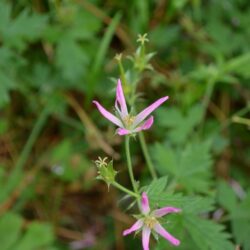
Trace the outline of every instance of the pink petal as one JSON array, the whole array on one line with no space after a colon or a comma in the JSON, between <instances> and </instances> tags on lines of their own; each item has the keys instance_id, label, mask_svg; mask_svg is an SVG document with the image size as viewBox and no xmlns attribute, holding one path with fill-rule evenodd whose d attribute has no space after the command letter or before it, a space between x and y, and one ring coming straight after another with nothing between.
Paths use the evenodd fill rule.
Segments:
<instances>
[{"instance_id":1,"label":"pink petal","mask_svg":"<svg viewBox=\"0 0 250 250\"><path fill-rule=\"evenodd\" d=\"M139 219L141 220L137 220L129 229L123 231L123 236L125 236L131 233L140 229L143 225L143 219Z\"/></svg>"},{"instance_id":2,"label":"pink petal","mask_svg":"<svg viewBox=\"0 0 250 250\"><path fill-rule=\"evenodd\" d=\"M142 235L142 240L143 250L149 250L149 243L151 231L150 228L149 228L145 226L144 228L143 226Z\"/></svg>"},{"instance_id":3,"label":"pink petal","mask_svg":"<svg viewBox=\"0 0 250 250\"><path fill-rule=\"evenodd\" d=\"M127 116L128 116L128 112L126 102L123 91L122 86L120 79L118 79L117 87L116 92L116 100L115 105L117 110L120 111L121 109L121 117L123 118ZM119 104L120 108L119 110L117 103Z\"/></svg>"},{"instance_id":4,"label":"pink petal","mask_svg":"<svg viewBox=\"0 0 250 250\"><path fill-rule=\"evenodd\" d=\"M97 106L97 107L100 113L107 119L116 125L120 127L123 127L123 125L121 121L116 117L105 109L99 102L95 101L92 102Z\"/></svg>"},{"instance_id":5,"label":"pink petal","mask_svg":"<svg viewBox=\"0 0 250 250\"><path fill-rule=\"evenodd\" d=\"M164 208L157 209L153 211L153 216L154 216L158 218L170 213L177 213L181 211L181 209L173 207L162 207Z\"/></svg>"},{"instance_id":6,"label":"pink petal","mask_svg":"<svg viewBox=\"0 0 250 250\"><path fill-rule=\"evenodd\" d=\"M147 192L143 192L142 194L141 205L142 213L144 214L148 214L150 211L149 203L147 194L145 193Z\"/></svg>"},{"instance_id":7,"label":"pink petal","mask_svg":"<svg viewBox=\"0 0 250 250\"><path fill-rule=\"evenodd\" d=\"M166 96L164 97L163 97L159 99L149 106L139 113L135 118L134 125L136 126L142 122L145 118L157 108L169 98L170 97Z\"/></svg>"},{"instance_id":8,"label":"pink petal","mask_svg":"<svg viewBox=\"0 0 250 250\"><path fill-rule=\"evenodd\" d=\"M146 130L150 128L152 125L154 121L154 120L153 116L149 116L151 117L145 121L142 125L133 130L133 132L138 132L142 130Z\"/></svg>"},{"instance_id":9,"label":"pink petal","mask_svg":"<svg viewBox=\"0 0 250 250\"><path fill-rule=\"evenodd\" d=\"M124 135L136 133L142 130L146 130L150 128L152 126L154 119L152 115L148 120L147 120L140 126L133 130L129 130L122 128L118 128L117 130L117 134L121 135L122 136Z\"/></svg>"},{"instance_id":10,"label":"pink petal","mask_svg":"<svg viewBox=\"0 0 250 250\"><path fill-rule=\"evenodd\" d=\"M166 239L172 244L176 246L178 246L180 243L181 242L169 233L158 223L156 224L155 225L153 229L159 234Z\"/></svg>"},{"instance_id":11,"label":"pink petal","mask_svg":"<svg viewBox=\"0 0 250 250\"><path fill-rule=\"evenodd\" d=\"M131 131L123 128L118 128L117 130L117 134L121 135L122 137L124 135L131 134Z\"/></svg>"}]
</instances>

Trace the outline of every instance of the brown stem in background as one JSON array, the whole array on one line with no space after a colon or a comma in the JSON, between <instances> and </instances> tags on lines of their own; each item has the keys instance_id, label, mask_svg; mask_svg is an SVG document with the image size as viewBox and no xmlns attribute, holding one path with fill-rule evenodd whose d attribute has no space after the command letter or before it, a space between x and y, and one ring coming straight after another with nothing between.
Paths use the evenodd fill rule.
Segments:
<instances>
[{"instance_id":1,"label":"brown stem in background","mask_svg":"<svg viewBox=\"0 0 250 250\"><path fill-rule=\"evenodd\" d=\"M167 4L167 0L161 0L157 2L157 5L154 11L152 18L150 22L150 28L154 28L155 27L161 22L164 17L166 13Z\"/></svg>"},{"instance_id":2,"label":"brown stem in background","mask_svg":"<svg viewBox=\"0 0 250 250\"><path fill-rule=\"evenodd\" d=\"M4 203L0 205L0 215L4 214L7 210L11 210L10 209L18 198L20 197L22 193L25 189L34 179L37 173L38 169L39 168L34 168L34 170L33 170L25 176L18 187L12 192L8 198Z\"/></svg>"},{"instance_id":3,"label":"brown stem in background","mask_svg":"<svg viewBox=\"0 0 250 250\"><path fill-rule=\"evenodd\" d=\"M74 2L79 4L80 5L89 12L91 13L95 16L100 19L107 25L109 25L112 21L112 19L107 15L99 8L95 5L85 0L74 0ZM129 32L125 32L124 28L121 27L121 25L118 25L115 32L118 38L123 42L125 46L131 49L133 48L133 46L131 42L131 40L127 34Z\"/></svg>"},{"instance_id":4,"label":"brown stem in background","mask_svg":"<svg viewBox=\"0 0 250 250\"><path fill-rule=\"evenodd\" d=\"M90 144L94 146L94 145L99 147L107 154L117 160L120 156L104 139L102 134L97 128L85 111L79 104L72 96L68 94L68 95L65 96L67 100L70 105L75 111L79 117L83 124L86 129L87 135L87 139Z\"/></svg>"}]
</instances>

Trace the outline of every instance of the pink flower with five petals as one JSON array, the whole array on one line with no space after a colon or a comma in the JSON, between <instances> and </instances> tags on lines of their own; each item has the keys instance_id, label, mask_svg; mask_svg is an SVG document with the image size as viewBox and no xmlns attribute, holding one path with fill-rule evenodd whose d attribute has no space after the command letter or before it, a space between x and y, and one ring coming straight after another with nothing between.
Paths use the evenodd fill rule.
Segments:
<instances>
[{"instance_id":1,"label":"pink flower with five petals","mask_svg":"<svg viewBox=\"0 0 250 250\"><path fill-rule=\"evenodd\" d=\"M142 240L143 250L149 250L149 243L151 231L153 230L160 235L166 239L173 245L178 246L181 242L173 236L164 229L158 221L157 219L167 214L172 213L177 213L181 211L181 209L173 207L165 207L151 211L150 210L148 198L146 193L144 192L143 191L141 202L141 211L143 215L143 217L138 220L133 224L131 228L128 229L123 232L123 236L125 236L139 230L142 230Z\"/></svg>"},{"instance_id":2,"label":"pink flower with five petals","mask_svg":"<svg viewBox=\"0 0 250 250\"><path fill-rule=\"evenodd\" d=\"M96 106L101 114L107 119L119 127L116 132L120 135L134 134L142 130L146 130L150 128L152 125L154 120L152 115L146 121L145 119L157 108L168 99L168 96L163 97L159 99L139 113L139 114L135 116L129 115L127 107L125 97L123 92L122 85L120 80L119 78L116 91L116 95L115 108L119 116L115 116L108 111L98 102L94 100L93 102Z\"/></svg>"}]
</instances>

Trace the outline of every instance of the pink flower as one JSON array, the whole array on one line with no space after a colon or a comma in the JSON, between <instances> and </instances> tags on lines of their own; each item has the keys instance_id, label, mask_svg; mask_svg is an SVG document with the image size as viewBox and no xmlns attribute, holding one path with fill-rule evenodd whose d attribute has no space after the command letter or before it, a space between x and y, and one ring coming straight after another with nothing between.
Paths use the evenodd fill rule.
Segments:
<instances>
[{"instance_id":1,"label":"pink flower","mask_svg":"<svg viewBox=\"0 0 250 250\"><path fill-rule=\"evenodd\" d=\"M139 113L138 115L134 116L128 113L126 102L123 91L122 86L120 79L119 78L116 91L116 95L115 108L117 112L117 116L115 116L108 111L98 102L94 100L93 102L96 106L101 114L107 119L119 127L116 132L120 135L133 134L142 130L146 130L148 129L152 126L153 122L153 116L150 116L146 121L145 119L157 108L168 99L168 96L163 97L159 99Z\"/></svg>"},{"instance_id":2,"label":"pink flower","mask_svg":"<svg viewBox=\"0 0 250 250\"><path fill-rule=\"evenodd\" d=\"M131 233L140 229L142 229L142 240L143 250L149 250L149 243L151 231L153 230L160 235L166 239L172 244L176 246L180 245L180 241L173 236L164 229L158 221L157 219L167 214L172 213L177 213L181 211L181 209L173 207L165 207L158 209L155 210L151 212L150 210L148 198L146 193L144 192L143 191L141 202L141 210L143 217L138 220L133 224L131 228L128 229L123 232L123 236L125 236Z\"/></svg>"}]
</instances>

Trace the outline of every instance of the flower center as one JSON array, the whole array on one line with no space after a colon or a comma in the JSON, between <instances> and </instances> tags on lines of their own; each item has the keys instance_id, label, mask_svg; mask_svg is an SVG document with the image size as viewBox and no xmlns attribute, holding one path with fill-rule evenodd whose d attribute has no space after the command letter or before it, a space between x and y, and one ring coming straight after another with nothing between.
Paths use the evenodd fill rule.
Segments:
<instances>
[{"instance_id":1,"label":"flower center","mask_svg":"<svg viewBox=\"0 0 250 250\"><path fill-rule=\"evenodd\" d=\"M152 229L155 225L157 223L158 223L157 219L156 218L152 216L149 216L144 219L144 223L148 228Z\"/></svg>"},{"instance_id":2,"label":"flower center","mask_svg":"<svg viewBox=\"0 0 250 250\"><path fill-rule=\"evenodd\" d=\"M130 128L134 122L135 118L136 117L132 116L129 115L127 116L123 119L124 124L126 128Z\"/></svg>"}]
</instances>

